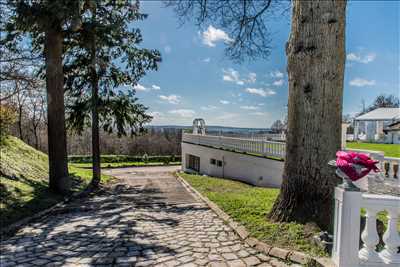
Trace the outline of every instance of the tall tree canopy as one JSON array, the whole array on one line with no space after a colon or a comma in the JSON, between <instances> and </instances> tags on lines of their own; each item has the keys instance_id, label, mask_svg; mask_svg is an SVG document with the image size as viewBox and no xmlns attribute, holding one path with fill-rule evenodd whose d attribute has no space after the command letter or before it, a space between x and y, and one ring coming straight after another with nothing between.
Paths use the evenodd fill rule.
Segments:
<instances>
[{"instance_id":1,"label":"tall tree canopy","mask_svg":"<svg viewBox=\"0 0 400 267\"><path fill-rule=\"evenodd\" d=\"M281 192L269 217L278 221L314 221L326 229L331 222L333 190L336 182L334 172L327 164L329 160L335 157L335 153L340 147L340 139L345 52L344 45L346 1L341 0L323 1L309 1L293 0L292 5L292 22L290 38L286 46L288 61L289 92L288 109L288 129L286 147L286 157ZM210 1L205 0L189 1L180 1L167 1L167 6L173 6L179 17L196 20L197 24L212 23L227 31L232 40L227 43L227 55L236 60L251 58L268 57L270 50L270 37L267 25L269 19L286 9L287 2L268 0L252 0Z\"/></svg>"},{"instance_id":2,"label":"tall tree canopy","mask_svg":"<svg viewBox=\"0 0 400 267\"><path fill-rule=\"evenodd\" d=\"M99 136L98 123L100 122L104 131L111 132L116 131L119 136L128 134L135 135L144 133L144 124L151 120L151 116L146 114L147 108L138 102L133 87L149 70L157 70L161 57L158 51L138 47L143 39L140 30L132 26L133 22L144 19L148 16L139 12L139 1L117 1L91 0L82 7L79 29L66 40L64 64L65 83L68 99L67 107L68 119L68 125L79 132L83 131L86 126L91 125L92 129L92 142L94 174L94 185L98 184L100 177Z\"/></svg>"}]
</instances>

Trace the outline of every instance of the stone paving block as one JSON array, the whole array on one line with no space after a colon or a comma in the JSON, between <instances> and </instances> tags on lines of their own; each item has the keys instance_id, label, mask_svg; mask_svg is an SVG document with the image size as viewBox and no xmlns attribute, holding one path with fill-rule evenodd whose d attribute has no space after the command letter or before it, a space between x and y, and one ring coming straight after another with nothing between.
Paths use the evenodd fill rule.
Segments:
<instances>
[{"instance_id":1,"label":"stone paving block","mask_svg":"<svg viewBox=\"0 0 400 267\"><path fill-rule=\"evenodd\" d=\"M175 260L171 260L171 261L164 262L164 266L165 265L169 267L172 267L177 266L181 264L179 261Z\"/></svg>"},{"instance_id":2,"label":"stone paving block","mask_svg":"<svg viewBox=\"0 0 400 267\"><path fill-rule=\"evenodd\" d=\"M284 263L285 262L280 261L277 259L273 259L268 263L274 267L288 267L290 266Z\"/></svg>"},{"instance_id":3,"label":"stone paving block","mask_svg":"<svg viewBox=\"0 0 400 267\"><path fill-rule=\"evenodd\" d=\"M228 266L225 262L219 261L215 261L217 262L210 262L208 266L211 267L228 267Z\"/></svg>"},{"instance_id":4,"label":"stone paving block","mask_svg":"<svg viewBox=\"0 0 400 267\"><path fill-rule=\"evenodd\" d=\"M226 260L233 260L238 259L238 256L236 254L232 253L222 253L222 257Z\"/></svg>"},{"instance_id":5,"label":"stone paving block","mask_svg":"<svg viewBox=\"0 0 400 267\"><path fill-rule=\"evenodd\" d=\"M258 258L254 256L249 256L251 257L244 258L243 260L246 264L248 266L254 266L262 262L258 259Z\"/></svg>"},{"instance_id":6,"label":"stone paving block","mask_svg":"<svg viewBox=\"0 0 400 267\"><path fill-rule=\"evenodd\" d=\"M231 267L246 267L246 265L243 261L238 259L239 260L228 261L228 266Z\"/></svg>"},{"instance_id":7,"label":"stone paving block","mask_svg":"<svg viewBox=\"0 0 400 267\"><path fill-rule=\"evenodd\" d=\"M256 257L260 259L261 261L266 262L271 260L272 258L262 253L258 253L260 254L256 254Z\"/></svg>"}]
</instances>

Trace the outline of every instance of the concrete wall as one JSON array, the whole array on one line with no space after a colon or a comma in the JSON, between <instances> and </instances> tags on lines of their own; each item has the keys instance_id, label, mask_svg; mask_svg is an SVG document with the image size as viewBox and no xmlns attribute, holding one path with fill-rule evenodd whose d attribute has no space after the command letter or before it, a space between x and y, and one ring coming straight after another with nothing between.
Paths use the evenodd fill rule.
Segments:
<instances>
[{"instance_id":1,"label":"concrete wall","mask_svg":"<svg viewBox=\"0 0 400 267\"><path fill-rule=\"evenodd\" d=\"M190 172L191 170L187 168L187 155L190 154L200 158L200 173L217 177L229 178L234 180L238 180L261 187L274 187L279 188L282 181L283 163L284 162L245 154L232 152L214 148L182 142L182 170ZM215 159L223 162L223 166L219 167L210 163L210 159Z\"/></svg>"}]
</instances>

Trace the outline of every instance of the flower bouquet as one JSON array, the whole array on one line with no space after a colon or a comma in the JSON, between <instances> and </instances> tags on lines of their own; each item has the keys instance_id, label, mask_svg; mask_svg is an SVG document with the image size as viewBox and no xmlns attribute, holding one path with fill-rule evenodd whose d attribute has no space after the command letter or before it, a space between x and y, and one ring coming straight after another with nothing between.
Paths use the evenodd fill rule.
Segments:
<instances>
[{"instance_id":1,"label":"flower bouquet","mask_svg":"<svg viewBox=\"0 0 400 267\"><path fill-rule=\"evenodd\" d=\"M336 154L336 161L330 161L329 164L337 167L336 173L339 177L343 179L342 187L348 190L358 190L353 183L354 182L369 174L371 170L375 172L379 172L379 168L375 165L380 162L370 158L368 154L352 152L338 151Z\"/></svg>"}]
</instances>

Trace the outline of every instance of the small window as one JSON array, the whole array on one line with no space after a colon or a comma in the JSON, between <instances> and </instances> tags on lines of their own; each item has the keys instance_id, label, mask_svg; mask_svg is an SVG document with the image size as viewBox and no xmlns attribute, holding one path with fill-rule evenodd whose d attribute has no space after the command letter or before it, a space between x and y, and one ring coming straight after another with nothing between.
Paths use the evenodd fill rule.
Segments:
<instances>
[{"instance_id":1,"label":"small window","mask_svg":"<svg viewBox=\"0 0 400 267\"><path fill-rule=\"evenodd\" d=\"M211 157L210 162L211 165L216 165L216 159L212 159Z\"/></svg>"},{"instance_id":2,"label":"small window","mask_svg":"<svg viewBox=\"0 0 400 267\"><path fill-rule=\"evenodd\" d=\"M217 162L217 166L220 167L222 167L223 163L222 161L218 160Z\"/></svg>"}]
</instances>

